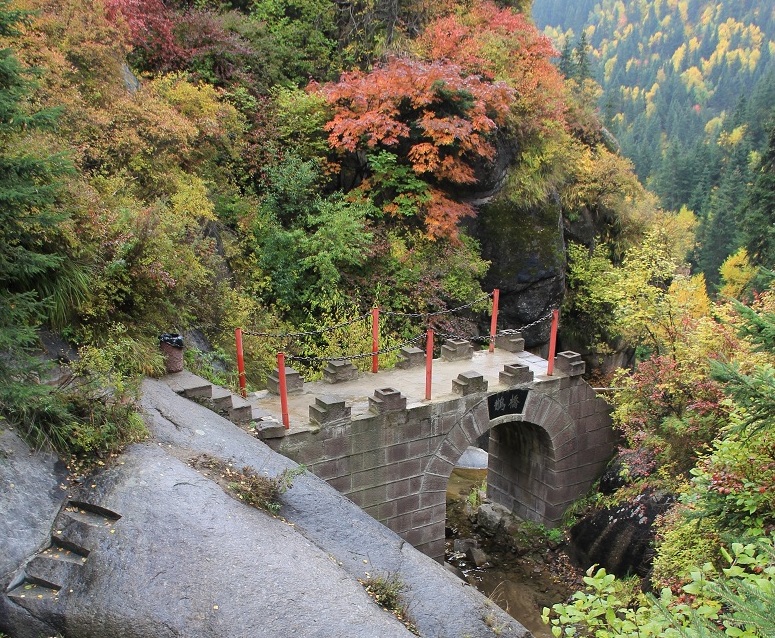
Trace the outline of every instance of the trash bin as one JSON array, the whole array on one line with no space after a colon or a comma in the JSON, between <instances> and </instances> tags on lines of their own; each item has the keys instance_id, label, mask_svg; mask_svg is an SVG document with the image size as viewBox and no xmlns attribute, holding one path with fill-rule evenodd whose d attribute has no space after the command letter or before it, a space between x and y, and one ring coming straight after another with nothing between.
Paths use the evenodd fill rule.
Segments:
<instances>
[{"instance_id":1,"label":"trash bin","mask_svg":"<svg viewBox=\"0 0 775 638\"><path fill-rule=\"evenodd\" d=\"M176 333L166 333L159 336L160 347L165 359L165 366L168 373L179 372L183 370L183 349L184 345L182 336Z\"/></svg>"}]
</instances>

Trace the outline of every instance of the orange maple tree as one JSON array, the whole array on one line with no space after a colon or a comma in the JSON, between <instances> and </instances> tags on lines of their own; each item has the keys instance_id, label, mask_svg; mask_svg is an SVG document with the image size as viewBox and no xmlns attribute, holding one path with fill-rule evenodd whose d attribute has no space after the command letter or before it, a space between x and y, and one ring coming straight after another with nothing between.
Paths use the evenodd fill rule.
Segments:
<instances>
[{"instance_id":1,"label":"orange maple tree","mask_svg":"<svg viewBox=\"0 0 775 638\"><path fill-rule=\"evenodd\" d=\"M418 176L427 182L428 190L420 205L426 232L430 238L456 238L458 219L475 213L472 205L454 201L445 190L449 185L470 184L476 182L474 163L492 159L496 153L490 135L504 123L514 97L514 90L502 82L488 82L475 75L465 75L459 65L447 61L423 62L405 58L391 58L383 65L367 73L357 70L343 74L338 82L321 86L313 85L310 90L319 90L333 107L334 115L326 125L330 147L343 153L375 153L385 149L394 154ZM387 201L383 209L389 214L395 209Z\"/></svg>"},{"instance_id":2,"label":"orange maple tree","mask_svg":"<svg viewBox=\"0 0 775 638\"><path fill-rule=\"evenodd\" d=\"M475 4L465 13L455 12L432 21L416 41L415 45L419 54L426 59L448 60L460 65L466 73L477 72L490 79L503 81L516 90L516 99L512 105L513 121L523 132L542 129L548 121L562 121L565 107L563 78L552 62L557 53L549 39L538 31L525 15L510 8L500 8L489 0Z\"/></svg>"}]
</instances>

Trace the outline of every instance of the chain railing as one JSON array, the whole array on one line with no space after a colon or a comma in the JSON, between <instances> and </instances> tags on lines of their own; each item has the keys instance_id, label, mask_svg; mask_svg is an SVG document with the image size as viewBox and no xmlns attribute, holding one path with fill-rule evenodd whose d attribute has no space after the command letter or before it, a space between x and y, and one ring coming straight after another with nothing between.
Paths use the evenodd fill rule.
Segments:
<instances>
[{"instance_id":1,"label":"chain railing","mask_svg":"<svg viewBox=\"0 0 775 638\"><path fill-rule=\"evenodd\" d=\"M289 340L321 335L353 325L371 317L372 347L370 351L330 356L309 356L278 353L278 366L284 426L289 428L284 383L286 361L296 361L304 364L325 363L335 361L356 361L372 357L372 372L378 372L378 357L396 352L412 344L426 340L426 399L430 399L431 371L435 336L445 339L465 340L485 344L489 343L489 351L493 353L496 337L515 335L551 319L550 347L547 374L551 375L553 371L553 362L559 314L554 310L519 328L497 330L499 292L496 288L492 293L486 294L464 305L440 311L421 313L411 313L395 311L382 311L378 308L347 321L313 330L282 333L244 330L239 328L235 331L239 372L240 392L246 397L243 343L243 336L249 336L277 340ZM429 319L445 315L450 315L467 310L488 299L493 299L490 335L463 335L451 333L437 332L429 328L424 332L393 346L379 348L379 315L426 320L426 326Z\"/></svg>"},{"instance_id":2,"label":"chain railing","mask_svg":"<svg viewBox=\"0 0 775 638\"><path fill-rule=\"evenodd\" d=\"M339 329L344 328L359 322L371 316L371 311L348 321L322 328L317 330L281 333L261 332L255 332L242 329L242 334L250 336L267 338L282 339L296 338L319 335L334 331Z\"/></svg>"},{"instance_id":3,"label":"chain railing","mask_svg":"<svg viewBox=\"0 0 775 638\"><path fill-rule=\"evenodd\" d=\"M286 360L291 361L300 361L308 363L317 362L344 361L352 361L391 353L399 350L426 337L427 331L400 344L393 346L380 349L379 350L347 355L342 355L326 357L286 355Z\"/></svg>"}]
</instances>

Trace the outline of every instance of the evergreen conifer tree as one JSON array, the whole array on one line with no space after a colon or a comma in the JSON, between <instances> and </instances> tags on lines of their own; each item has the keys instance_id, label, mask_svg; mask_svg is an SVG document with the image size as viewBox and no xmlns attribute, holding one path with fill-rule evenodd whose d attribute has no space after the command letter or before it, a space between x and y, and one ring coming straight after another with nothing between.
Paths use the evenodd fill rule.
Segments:
<instances>
[{"instance_id":1,"label":"evergreen conifer tree","mask_svg":"<svg viewBox=\"0 0 775 638\"><path fill-rule=\"evenodd\" d=\"M589 52L590 46L587 39L586 33L582 31L574 51L575 64L573 71L573 76L579 83L583 83L583 81L592 77L591 64L589 58Z\"/></svg>"},{"instance_id":2,"label":"evergreen conifer tree","mask_svg":"<svg viewBox=\"0 0 775 638\"><path fill-rule=\"evenodd\" d=\"M10 48L0 49L0 413L8 414L13 403L8 394L23 386L25 379L34 368L26 352L36 342L36 329L47 313L49 300L42 291L42 282L53 280L64 258L56 252L57 226L64 218L54 210L57 190L56 180L69 167L58 157L40 158L21 151L20 138L31 131L52 125L56 114L51 111L27 112L24 101L33 86L29 71L24 69ZM0 0L0 35L6 37L15 35L17 25L26 19L26 13L9 9L9 0Z\"/></svg>"},{"instance_id":3,"label":"evergreen conifer tree","mask_svg":"<svg viewBox=\"0 0 775 638\"><path fill-rule=\"evenodd\" d=\"M770 128L768 148L764 154L751 186L742 209L741 229L743 233L745 245L751 258L754 263L768 269L775 267L775 125Z\"/></svg>"}]
</instances>

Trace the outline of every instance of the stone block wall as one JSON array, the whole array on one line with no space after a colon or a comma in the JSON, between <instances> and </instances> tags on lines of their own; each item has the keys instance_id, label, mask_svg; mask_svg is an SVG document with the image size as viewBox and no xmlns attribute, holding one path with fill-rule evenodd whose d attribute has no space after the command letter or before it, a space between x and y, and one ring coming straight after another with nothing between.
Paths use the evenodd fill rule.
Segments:
<instances>
[{"instance_id":1,"label":"stone block wall","mask_svg":"<svg viewBox=\"0 0 775 638\"><path fill-rule=\"evenodd\" d=\"M320 430L270 441L273 448L307 467L377 519L432 558L443 559L447 485L450 474L466 447L490 431L488 489L491 499L525 518L551 525L558 523L566 506L587 491L612 456L615 441L607 405L580 376L541 377L516 389L466 394L452 399L407 406L388 388L382 388L382 402L376 402L371 413L354 418L331 398L316 408L315 417ZM512 406L512 413L493 417L491 412L492 397Z\"/></svg>"}]
</instances>

